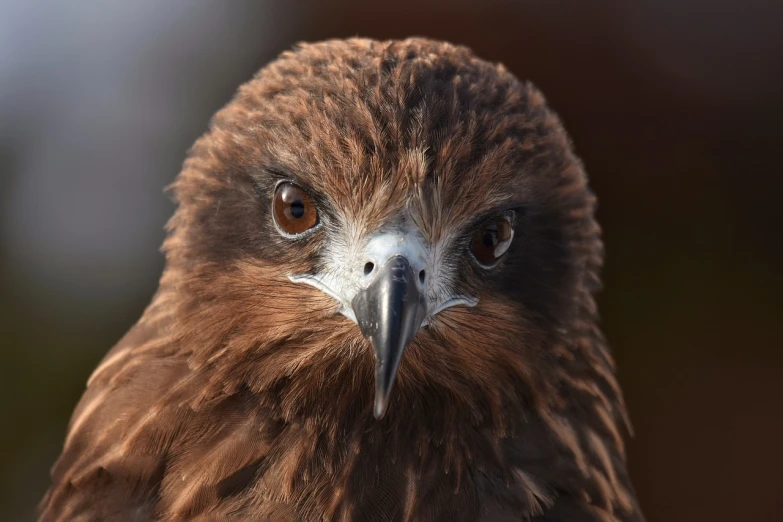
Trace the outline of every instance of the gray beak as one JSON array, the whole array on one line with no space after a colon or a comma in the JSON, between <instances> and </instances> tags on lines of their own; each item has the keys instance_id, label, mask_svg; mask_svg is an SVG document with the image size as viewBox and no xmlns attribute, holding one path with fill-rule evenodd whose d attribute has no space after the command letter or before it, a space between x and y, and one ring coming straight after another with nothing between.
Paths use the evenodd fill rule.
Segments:
<instances>
[{"instance_id":1,"label":"gray beak","mask_svg":"<svg viewBox=\"0 0 783 522\"><path fill-rule=\"evenodd\" d=\"M384 415L389 402L390 394L404 350L412 341L426 316L427 306L425 297L419 290L417 283L417 274L411 266L407 258L401 255L395 255L386 261L367 288L358 292L353 299L351 304L362 334L372 342L376 357L376 386L374 416L379 419Z\"/></svg>"}]
</instances>

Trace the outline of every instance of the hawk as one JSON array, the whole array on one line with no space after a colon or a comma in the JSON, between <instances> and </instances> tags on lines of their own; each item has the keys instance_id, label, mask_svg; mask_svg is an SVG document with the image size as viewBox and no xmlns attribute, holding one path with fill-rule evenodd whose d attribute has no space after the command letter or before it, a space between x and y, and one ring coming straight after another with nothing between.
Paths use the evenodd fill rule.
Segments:
<instances>
[{"instance_id":1,"label":"hawk","mask_svg":"<svg viewBox=\"0 0 783 522\"><path fill-rule=\"evenodd\" d=\"M52 471L52 485L40 506L40 521L258 520L289 521L643 521L627 471L623 437L629 426L610 353L599 328L595 301L603 252L593 195L566 133L537 88L462 47L421 38L383 42L359 38L301 45L259 71L212 120L208 132L194 144L172 188L177 204L163 248L167 262L157 291L144 314L96 368L71 419L64 448Z\"/></svg>"}]
</instances>

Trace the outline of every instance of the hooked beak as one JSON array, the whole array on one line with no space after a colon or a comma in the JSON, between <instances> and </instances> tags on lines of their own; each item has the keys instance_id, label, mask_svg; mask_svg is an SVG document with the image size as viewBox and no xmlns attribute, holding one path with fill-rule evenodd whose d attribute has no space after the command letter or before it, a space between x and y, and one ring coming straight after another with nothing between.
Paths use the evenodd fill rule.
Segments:
<instances>
[{"instance_id":1,"label":"hooked beak","mask_svg":"<svg viewBox=\"0 0 783 522\"><path fill-rule=\"evenodd\" d=\"M328 269L318 273L289 274L290 281L313 286L340 303L339 313L357 323L363 336L370 340L374 349L376 364L376 386L374 416L379 419L384 415L389 403L390 395L403 354L423 325L429 324L433 317L448 308L456 306L475 306L479 299L470 296L454 294L448 291L450 284L444 270L432 262L430 250L416 230L391 229L371 235L364 246L328 257Z\"/></svg>"},{"instance_id":2,"label":"hooked beak","mask_svg":"<svg viewBox=\"0 0 783 522\"><path fill-rule=\"evenodd\" d=\"M421 293L417 284L417 275L404 255L395 255L387 260L367 287L356 294L351 303L358 324L363 335L371 341L376 355L376 386L374 414L377 419L383 417L389 402L390 395L404 350L412 341L427 315L427 305L425 296Z\"/></svg>"}]
</instances>

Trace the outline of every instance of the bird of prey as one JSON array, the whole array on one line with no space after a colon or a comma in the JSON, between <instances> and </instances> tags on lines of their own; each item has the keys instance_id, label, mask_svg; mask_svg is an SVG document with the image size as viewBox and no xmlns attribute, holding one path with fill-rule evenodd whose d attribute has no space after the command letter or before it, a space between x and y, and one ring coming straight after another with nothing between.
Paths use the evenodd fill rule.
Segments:
<instances>
[{"instance_id":1,"label":"bird of prey","mask_svg":"<svg viewBox=\"0 0 783 522\"><path fill-rule=\"evenodd\" d=\"M171 189L178 204L163 245L166 264L157 292L140 319L100 363L71 419L62 454L52 470L52 485L40 506L41 521L255 520L290 521L475 521L621 522L643 520L628 473L623 439L629 427L610 352L597 325L596 293L603 253L593 194L565 131L537 88L458 45L418 38L387 42L359 38L300 45L259 71L212 120L208 132L195 143Z\"/></svg>"}]
</instances>

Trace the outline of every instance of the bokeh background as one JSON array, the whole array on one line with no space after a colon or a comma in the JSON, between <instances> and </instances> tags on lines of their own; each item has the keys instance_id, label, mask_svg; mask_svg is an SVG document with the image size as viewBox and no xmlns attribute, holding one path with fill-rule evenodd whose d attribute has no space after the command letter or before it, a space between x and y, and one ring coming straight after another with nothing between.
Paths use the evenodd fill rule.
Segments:
<instances>
[{"instance_id":1,"label":"bokeh background","mask_svg":"<svg viewBox=\"0 0 783 522\"><path fill-rule=\"evenodd\" d=\"M173 206L161 190L176 176L189 144L205 130L208 120L257 69L296 42L359 35L386 39L420 34L466 44L488 60L504 62L517 76L535 81L564 120L599 197L608 255L600 299L604 327L614 349L636 433L629 445L631 471L649 522L783 521L783 338L783 165L779 155L783 138L783 2L751 0L522 1L263 1L143 0L104 2L6 1L0 6L0 521L32 521L34 507L47 486L48 470L59 451L68 417L97 361L138 317L154 291L164 261L158 251Z\"/></svg>"}]
</instances>

